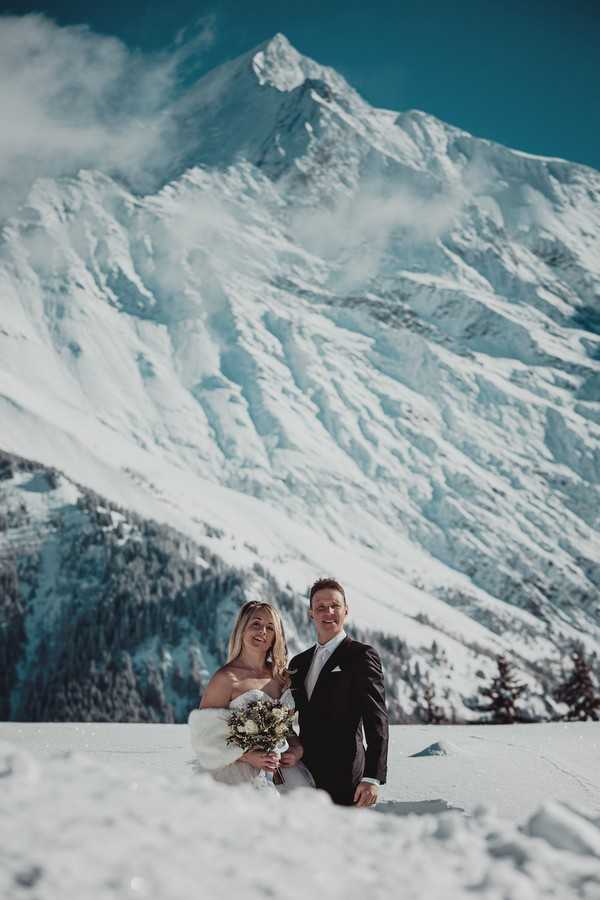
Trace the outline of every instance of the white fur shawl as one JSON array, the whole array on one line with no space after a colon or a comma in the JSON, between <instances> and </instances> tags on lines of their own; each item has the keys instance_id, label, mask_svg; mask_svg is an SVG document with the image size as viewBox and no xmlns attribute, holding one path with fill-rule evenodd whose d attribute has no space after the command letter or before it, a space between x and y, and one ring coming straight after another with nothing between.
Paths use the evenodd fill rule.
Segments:
<instances>
[{"instance_id":1,"label":"white fur shawl","mask_svg":"<svg viewBox=\"0 0 600 900\"><path fill-rule=\"evenodd\" d=\"M244 752L240 747L233 745L227 745L226 741L229 731L226 723L230 713L228 709L206 708L193 710L190 714L188 720L192 748L195 752L198 765L205 770L212 771L229 765L239 759Z\"/></svg>"}]
</instances>

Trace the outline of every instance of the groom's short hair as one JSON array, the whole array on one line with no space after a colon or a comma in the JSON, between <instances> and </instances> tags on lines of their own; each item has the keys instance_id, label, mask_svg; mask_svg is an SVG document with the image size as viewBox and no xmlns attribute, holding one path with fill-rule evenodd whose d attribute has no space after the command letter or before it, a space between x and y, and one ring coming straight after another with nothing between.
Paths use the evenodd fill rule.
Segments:
<instances>
[{"instance_id":1,"label":"groom's short hair","mask_svg":"<svg viewBox=\"0 0 600 900\"><path fill-rule=\"evenodd\" d=\"M310 588L309 593L309 606L312 607L312 600L315 593L323 589L330 589L338 591L343 597L345 607L347 608L347 602L345 592L343 587L336 579L330 578L321 578L314 582Z\"/></svg>"}]
</instances>

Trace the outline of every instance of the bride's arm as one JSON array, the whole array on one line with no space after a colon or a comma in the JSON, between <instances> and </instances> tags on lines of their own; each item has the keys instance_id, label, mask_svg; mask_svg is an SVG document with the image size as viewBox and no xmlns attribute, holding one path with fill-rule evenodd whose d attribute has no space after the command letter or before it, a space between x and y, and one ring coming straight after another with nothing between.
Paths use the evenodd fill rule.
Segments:
<instances>
[{"instance_id":1,"label":"bride's arm","mask_svg":"<svg viewBox=\"0 0 600 900\"><path fill-rule=\"evenodd\" d=\"M228 684L227 676L220 670L211 679L204 692L199 709L192 710L189 717L191 743L200 768L205 771L214 771L225 767L237 761L243 751L238 747L228 745L227 740L229 733L227 723L229 699L231 695L231 689Z\"/></svg>"},{"instance_id":2,"label":"bride's arm","mask_svg":"<svg viewBox=\"0 0 600 900\"><path fill-rule=\"evenodd\" d=\"M226 672L219 670L213 676L210 680L203 694L200 704L200 708L214 708L227 709L232 698L233 688L233 682L231 676Z\"/></svg>"},{"instance_id":3,"label":"bride's arm","mask_svg":"<svg viewBox=\"0 0 600 900\"><path fill-rule=\"evenodd\" d=\"M202 697L199 709L227 709L232 699L235 678L227 671L219 670L212 677ZM279 759L278 755L266 753L262 751L247 751L238 757L238 761L243 760L248 763L254 768L259 769L263 768L272 771L276 769Z\"/></svg>"}]
</instances>

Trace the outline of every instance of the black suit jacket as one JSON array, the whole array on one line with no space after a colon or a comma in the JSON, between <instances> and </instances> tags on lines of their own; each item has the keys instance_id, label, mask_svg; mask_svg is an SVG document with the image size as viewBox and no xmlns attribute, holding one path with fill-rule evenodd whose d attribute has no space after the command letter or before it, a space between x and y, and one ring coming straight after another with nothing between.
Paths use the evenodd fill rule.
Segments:
<instances>
[{"instance_id":1,"label":"black suit jacket","mask_svg":"<svg viewBox=\"0 0 600 900\"><path fill-rule=\"evenodd\" d=\"M315 650L314 646L293 658L289 665L295 702L299 715L300 739L304 748L303 760L311 772L318 787L327 791L335 802L347 805L352 804L355 788L363 777L372 777L385 784L387 768L388 725L383 676L379 656L373 647L346 637L327 661L320 674L309 701L305 688L305 681ZM363 727L367 746L366 751L363 742Z\"/></svg>"}]
</instances>

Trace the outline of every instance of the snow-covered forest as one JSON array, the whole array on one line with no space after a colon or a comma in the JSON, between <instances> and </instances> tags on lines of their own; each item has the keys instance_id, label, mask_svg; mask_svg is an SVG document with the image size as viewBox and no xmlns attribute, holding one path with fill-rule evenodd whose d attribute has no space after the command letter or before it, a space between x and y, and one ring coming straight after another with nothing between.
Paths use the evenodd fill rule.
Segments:
<instances>
[{"instance_id":1,"label":"snow-covered forest","mask_svg":"<svg viewBox=\"0 0 600 900\"><path fill-rule=\"evenodd\" d=\"M211 673L225 661L227 640L239 605L253 597L267 599L282 610L291 654L314 640L304 600L288 586L282 586L257 562L252 569L234 568L209 550L169 527L143 519L72 483L56 470L0 452L0 529L2 608L4 627L0 632L0 718L27 721L185 722L190 709L196 706ZM400 637L355 627L352 634L377 646L383 661L392 722L519 722L560 719L600 719L600 692L597 688L597 657L574 645L575 660L564 659L562 668L544 672L544 661L538 661L539 680L546 692L534 694L514 676L510 662L499 656L499 673L487 677L481 669L469 692L457 698L451 693L452 662L435 639L417 655ZM447 686L438 696L431 672L444 672ZM489 669L495 658L481 650Z\"/></svg>"}]
</instances>

